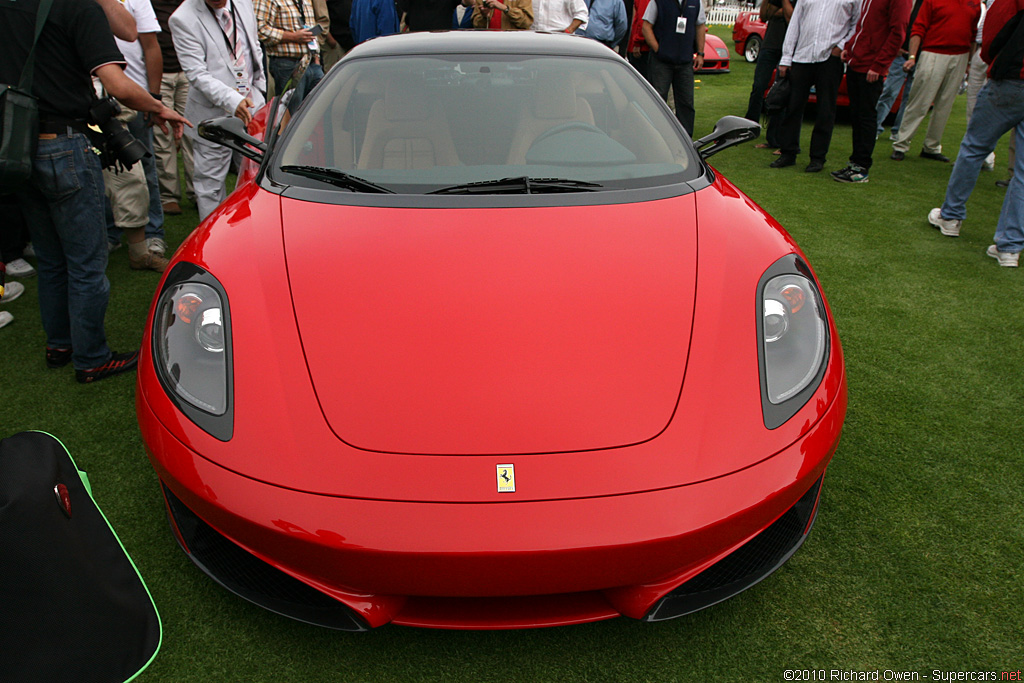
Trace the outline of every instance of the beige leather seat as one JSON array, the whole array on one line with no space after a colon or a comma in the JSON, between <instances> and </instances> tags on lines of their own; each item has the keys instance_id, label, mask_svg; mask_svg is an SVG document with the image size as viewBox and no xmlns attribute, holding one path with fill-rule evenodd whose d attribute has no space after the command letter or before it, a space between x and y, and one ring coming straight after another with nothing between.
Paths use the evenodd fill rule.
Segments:
<instances>
[{"instance_id":1,"label":"beige leather seat","mask_svg":"<svg viewBox=\"0 0 1024 683\"><path fill-rule=\"evenodd\" d=\"M571 77L553 72L543 72L538 77L533 99L522 106L508 156L508 164L513 165L525 164L525 155L537 138L553 127L570 122L581 122L594 125L594 117L590 106L584 97L578 96Z\"/></svg>"},{"instance_id":2,"label":"beige leather seat","mask_svg":"<svg viewBox=\"0 0 1024 683\"><path fill-rule=\"evenodd\" d=\"M427 94L422 77L411 75L402 75L391 78L385 87L384 99L374 103L371 108L365 137L358 161L358 168L381 169L428 169L433 167L459 165L459 161L444 112L439 101Z\"/></svg>"}]
</instances>

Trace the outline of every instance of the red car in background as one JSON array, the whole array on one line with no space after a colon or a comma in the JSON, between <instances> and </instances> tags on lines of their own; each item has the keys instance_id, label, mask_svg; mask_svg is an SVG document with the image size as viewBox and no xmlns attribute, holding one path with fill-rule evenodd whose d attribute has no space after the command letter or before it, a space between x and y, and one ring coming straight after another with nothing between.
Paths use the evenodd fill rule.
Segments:
<instances>
[{"instance_id":1,"label":"red car in background","mask_svg":"<svg viewBox=\"0 0 1024 683\"><path fill-rule=\"evenodd\" d=\"M760 20L759 12L755 10L740 11L733 25L733 39L737 54L743 55L747 62L752 63L756 62L763 42L767 24Z\"/></svg>"},{"instance_id":2,"label":"red car in background","mask_svg":"<svg viewBox=\"0 0 1024 683\"><path fill-rule=\"evenodd\" d=\"M730 69L730 55L729 50L725 43L722 39L715 35L708 33L706 36L704 54L705 57L703 67L696 72L702 74L709 73L729 73Z\"/></svg>"}]
</instances>

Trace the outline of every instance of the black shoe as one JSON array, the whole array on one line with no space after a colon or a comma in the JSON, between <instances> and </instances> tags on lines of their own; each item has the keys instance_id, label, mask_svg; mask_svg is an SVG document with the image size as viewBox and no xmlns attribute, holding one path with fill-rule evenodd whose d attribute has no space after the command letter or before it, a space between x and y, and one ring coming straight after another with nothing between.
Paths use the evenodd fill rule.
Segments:
<instances>
[{"instance_id":1,"label":"black shoe","mask_svg":"<svg viewBox=\"0 0 1024 683\"><path fill-rule=\"evenodd\" d=\"M950 159L942 153L934 152L929 152L923 151L919 154L922 158L939 161L945 163L949 163Z\"/></svg>"},{"instance_id":2,"label":"black shoe","mask_svg":"<svg viewBox=\"0 0 1024 683\"><path fill-rule=\"evenodd\" d=\"M783 154L779 156L779 158L775 160L770 164L770 168L782 168L795 165L797 159L793 156Z\"/></svg>"},{"instance_id":3,"label":"black shoe","mask_svg":"<svg viewBox=\"0 0 1024 683\"><path fill-rule=\"evenodd\" d=\"M999 180L995 181L995 186L1002 188L1007 188L1009 184L1009 180Z\"/></svg>"},{"instance_id":4,"label":"black shoe","mask_svg":"<svg viewBox=\"0 0 1024 683\"><path fill-rule=\"evenodd\" d=\"M139 350L126 353L114 353L108 361L102 365L98 367L86 370L82 370L76 369L76 378L79 383L90 383L118 374L135 369L138 363L139 357Z\"/></svg>"},{"instance_id":5,"label":"black shoe","mask_svg":"<svg viewBox=\"0 0 1024 683\"><path fill-rule=\"evenodd\" d=\"M899 161L903 161L905 158L905 153L901 151L893 151L890 157L891 160Z\"/></svg>"},{"instance_id":6,"label":"black shoe","mask_svg":"<svg viewBox=\"0 0 1024 683\"><path fill-rule=\"evenodd\" d=\"M815 160L812 160L805 169L805 172L810 173L816 173L822 171L824 166L824 162Z\"/></svg>"},{"instance_id":7,"label":"black shoe","mask_svg":"<svg viewBox=\"0 0 1024 683\"><path fill-rule=\"evenodd\" d=\"M58 368L66 366L72 359L72 348L54 348L46 347L46 364L48 368Z\"/></svg>"}]
</instances>

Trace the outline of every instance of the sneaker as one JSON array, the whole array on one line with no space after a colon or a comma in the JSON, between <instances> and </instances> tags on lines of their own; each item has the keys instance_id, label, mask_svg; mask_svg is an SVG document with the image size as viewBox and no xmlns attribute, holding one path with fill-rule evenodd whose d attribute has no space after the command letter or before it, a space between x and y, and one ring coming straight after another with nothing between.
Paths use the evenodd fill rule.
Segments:
<instances>
[{"instance_id":1,"label":"sneaker","mask_svg":"<svg viewBox=\"0 0 1024 683\"><path fill-rule=\"evenodd\" d=\"M1004 189L1008 187L1010 181L1008 180L998 180L994 182L996 186Z\"/></svg>"},{"instance_id":2,"label":"sneaker","mask_svg":"<svg viewBox=\"0 0 1024 683\"><path fill-rule=\"evenodd\" d=\"M135 369L139 359L139 350L126 353L113 353L110 359L102 365L95 368L85 370L75 369L76 379L79 383L91 383L108 377Z\"/></svg>"},{"instance_id":3,"label":"sneaker","mask_svg":"<svg viewBox=\"0 0 1024 683\"><path fill-rule=\"evenodd\" d=\"M30 258L35 258L36 255L32 243L28 243L23 250L23 256Z\"/></svg>"},{"instance_id":4,"label":"sneaker","mask_svg":"<svg viewBox=\"0 0 1024 683\"><path fill-rule=\"evenodd\" d=\"M7 283L2 289L2 296L0 296L0 304L6 304L18 298L25 290L24 285L19 282L13 281Z\"/></svg>"},{"instance_id":5,"label":"sneaker","mask_svg":"<svg viewBox=\"0 0 1024 683\"><path fill-rule=\"evenodd\" d=\"M0 311L0 329L14 320L12 314L6 311Z\"/></svg>"},{"instance_id":6,"label":"sneaker","mask_svg":"<svg viewBox=\"0 0 1024 683\"><path fill-rule=\"evenodd\" d=\"M54 369L66 366L72 359L72 348L55 348L47 347L45 356L46 358L46 364L48 368Z\"/></svg>"},{"instance_id":7,"label":"sneaker","mask_svg":"<svg viewBox=\"0 0 1024 683\"><path fill-rule=\"evenodd\" d=\"M793 156L782 154L770 164L770 168L782 168L795 165L796 161L795 157Z\"/></svg>"},{"instance_id":8,"label":"sneaker","mask_svg":"<svg viewBox=\"0 0 1024 683\"><path fill-rule=\"evenodd\" d=\"M18 258L11 261L6 264L6 273L12 277L29 277L36 274L36 269L22 258Z\"/></svg>"},{"instance_id":9,"label":"sneaker","mask_svg":"<svg viewBox=\"0 0 1024 683\"><path fill-rule=\"evenodd\" d=\"M816 160L812 160L805 169L805 172L810 173L816 173L822 171L824 167L824 162Z\"/></svg>"},{"instance_id":10,"label":"sneaker","mask_svg":"<svg viewBox=\"0 0 1024 683\"><path fill-rule=\"evenodd\" d=\"M958 237L962 224L962 220L956 219L946 219L942 217L940 208L933 208L928 215L928 220L930 224L939 229L942 234L951 237Z\"/></svg>"},{"instance_id":11,"label":"sneaker","mask_svg":"<svg viewBox=\"0 0 1024 683\"><path fill-rule=\"evenodd\" d=\"M147 251L144 255L137 258L129 257L129 264L132 270L151 270L163 273L169 263L167 259L151 251Z\"/></svg>"},{"instance_id":12,"label":"sneaker","mask_svg":"<svg viewBox=\"0 0 1024 683\"><path fill-rule=\"evenodd\" d=\"M1020 253L1012 253L999 251L996 245L995 244L988 246L986 253L989 256L996 259L1001 267L1018 267L1019 257Z\"/></svg>"},{"instance_id":13,"label":"sneaker","mask_svg":"<svg viewBox=\"0 0 1024 683\"><path fill-rule=\"evenodd\" d=\"M905 158L905 153L901 151L894 150L891 155L889 159L896 161L903 161Z\"/></svg>"},{"instance_id":14,"label":"sneaker","mask_svg":"<svg viewBox=\"0 0 1024 683\"><path fill-rule=\"evenodd\" d=\"M833 179L839 182L850 183L864 183L868 182L868 174L866 169L855 164L850 164L842 170L831 172Z\"/></svg>"},{"instance_id":15,"label":"sneaker","mask_svg":"<svg viewBox=\"0 0 1024 683\"><path fill-rule=\"evenodd\" d=\"M154 237L146 239L147 250L152 253L156 254L161 257L165 255L167 248L166 242L162 238Z\"/></svg>"}]
</instances>

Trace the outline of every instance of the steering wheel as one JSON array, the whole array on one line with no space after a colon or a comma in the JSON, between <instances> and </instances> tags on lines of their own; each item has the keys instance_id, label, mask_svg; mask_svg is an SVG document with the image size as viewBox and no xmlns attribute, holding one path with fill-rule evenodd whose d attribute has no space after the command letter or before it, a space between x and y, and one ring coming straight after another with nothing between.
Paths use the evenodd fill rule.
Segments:
<instances>
[{"instance_id":1,"label":"steering wheel","mask_svg":"<svg viewBox=\"0 0 1024 683\"><path fill-rule=\"evenodd\" d=\"M604 131L594 125L579 121L572 121L559 124L547 130L538 136L532 143L534 145L548 138L561 133L569 131L575 131L597 133L603 136L607 135Z\"/></svg>"}]
</instances>

